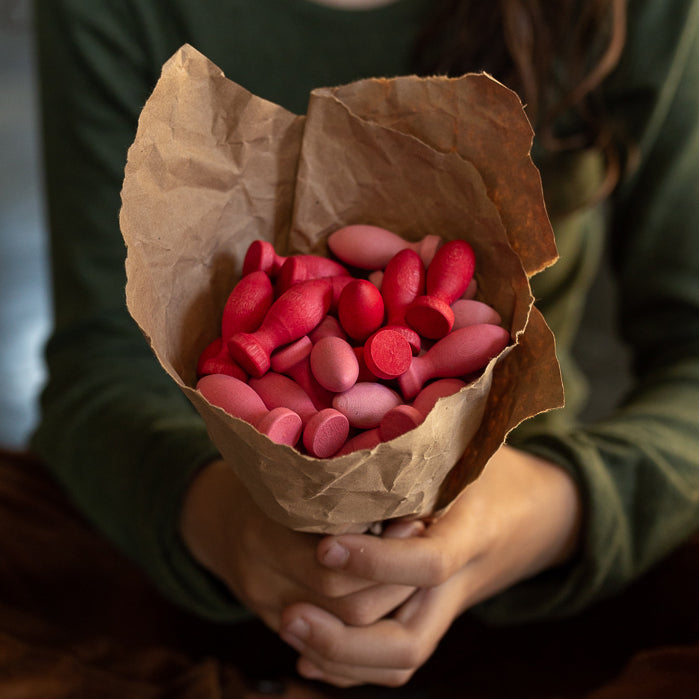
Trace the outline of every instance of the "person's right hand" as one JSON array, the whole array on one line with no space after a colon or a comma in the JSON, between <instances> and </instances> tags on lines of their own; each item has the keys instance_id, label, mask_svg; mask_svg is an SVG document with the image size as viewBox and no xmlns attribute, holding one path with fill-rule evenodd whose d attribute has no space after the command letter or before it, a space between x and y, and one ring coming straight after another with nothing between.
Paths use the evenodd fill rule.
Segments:
<instances>
[{"instance_id":1,"label":"person's right hand","mask_svg":"<svg viewBox=\"0 0 699 699\"><path fill-rule=\"evenodd\" d=\"M195 478L187 493L181 519L181 532L185 543L197 561L225 583L238 600L263 620L272 629L278 632L282 610L295 602L308 602L324 609L353 626L361 626L373 623L399 606L413 594L414 588L408 586L379 584L338 571L331 570L317 562L316 549L321 536L293 531L266 516L253 501L231 467L221 461L215 461L204 468ZM391 537L417 536L425 527L419 521L394 527Z\"/></svg>"}]
</instances>

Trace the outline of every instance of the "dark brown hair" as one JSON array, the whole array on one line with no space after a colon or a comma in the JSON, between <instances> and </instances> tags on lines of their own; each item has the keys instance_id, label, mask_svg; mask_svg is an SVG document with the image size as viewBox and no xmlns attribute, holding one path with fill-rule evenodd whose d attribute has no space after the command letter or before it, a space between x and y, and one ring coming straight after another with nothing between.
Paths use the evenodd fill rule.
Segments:
<instances>
[{"instance_id":1,"label":"dark brown hair","mask_svg":"<svg viewBox=\"0 0 699 699\"><path fill-rule=\"evenodd\" d=\"M444 74L454 76L473 71L486 71L519 94L542 145L548 151L573 150L594 145L607 155L607 179L599 196L605 196L613 188L619 177L619 147L600 95L600 86L618 62L625 41L626 19L626 0L496 0L490 3L479 0L436 0L416 51L416 70L422 75Z\"/></svg>"}]
</instances>

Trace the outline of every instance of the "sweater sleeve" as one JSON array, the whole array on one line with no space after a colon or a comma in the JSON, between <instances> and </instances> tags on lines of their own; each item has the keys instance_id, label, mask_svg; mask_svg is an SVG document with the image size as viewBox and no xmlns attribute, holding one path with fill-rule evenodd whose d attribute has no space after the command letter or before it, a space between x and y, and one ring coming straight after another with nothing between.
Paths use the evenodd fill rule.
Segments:
<instances>
[{"instance_id":1,"label":"sweater sleeve","mask_svg":"<svg viewBox=\"0 0 699 699\"><path fill-rule=\"evenodd\" d=\"M578 481L585 509L580 556L570 564L524 582L481 606L478 611L489 619L500 622L570 614L603 597L617 592L689 537L699 526L699 237L696 224L699 219L699 2L679 1L665 3L629 2L629 40L622 62L608 89L608 107L627 127L638 149L639 164L623 182L611 205L610 247L620 298L618 323L633 358L633 387L610 416L584 427L529 430L520 442L514 433L513 444L561 464Z\"/></svg>"},{"instance_id":2,"label":"sweater sleeve","mask_svg":"<svg viewBox=\"0 0 699 699\"><path fill-rule=\"evenodd\" d=\"M93 3L82 0L48 0L35 3L47 200L52 261L55 326L46 351L49 378L42 397L42 420L32 440L32 448L39 454L82 512L149 575L165 596L200 615L232 621L245 612L218 582L195 564L178 535L178 518L184 493L197 469L218 456L198 415L171 379L162 371L125 306L125 248L118 224L121 185L127 150L134 137L139 112L158 76L150 66L160 65L162 55L176 47L154 46L140 31L130 2Z\"/></svg>"}]
</instances>

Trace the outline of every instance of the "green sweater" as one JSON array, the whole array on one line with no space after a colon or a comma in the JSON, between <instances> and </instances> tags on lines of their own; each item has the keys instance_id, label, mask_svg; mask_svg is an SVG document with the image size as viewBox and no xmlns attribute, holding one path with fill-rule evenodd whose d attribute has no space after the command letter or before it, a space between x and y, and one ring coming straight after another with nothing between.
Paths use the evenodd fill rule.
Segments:
<instances>
[{"instance_id":1,"label":"green sweater","mask_svg":"<svg viewBox=\"0 0 699 699\"><path fill-rule=\"evenodd\" d=\"M351 11L326 8L305 0L104 0L37 0L36 7L48 208L52 247L55 329L47 347L49 378L43 397L43 417L32 444L88 518L147 572L166 596L200 615L226 622L245 613L226 590L192 560L178 536L177 523L183 495L195 472L217 454L198 415L153 356L125 306L125 247L117 224L126 152L134 137L138 115L159 76L162 64L184 43L191 44L218 65L228 77L256 94L302 114L311 89L373 76L409 73L411 48L427 0L404 0L380 9ZM538 302L555 334L569 399L567 408L530 420L510 436L513 444L543 455L569 470L581 487L586 508L581 555L569 565L537 576L480 606L479 611L492 620L513 621L567 614L623 587L699 527L699 234L699 0L630 0L628 45L606 92L608 107L640 148L639 163L608 204L561 214L599 179L599 154L590 152L563 159L536 154L562 259L533 282ZM575 419L577 378L570 353L580 315L605 239L611 247L621 296L620 327L634 358L634 388L613 414L593 425L579 425Z\"/></svg>"}]
</instances>

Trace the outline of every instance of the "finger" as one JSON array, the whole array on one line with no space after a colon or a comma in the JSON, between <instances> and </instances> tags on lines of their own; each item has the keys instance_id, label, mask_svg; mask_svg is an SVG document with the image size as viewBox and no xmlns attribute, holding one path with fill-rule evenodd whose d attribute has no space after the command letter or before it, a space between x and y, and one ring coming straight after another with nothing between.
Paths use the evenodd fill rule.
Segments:
<instances>
[{"instance_id":1,"label":"finger","mask_svg":"<svg viewBox=\"0 0 699 699\"><path fill-rule=\"evenodd\" d=\"M327 556L327 548L316 548L316 557L314 562L310 564L304 559L304 565L308 570L313 572L313 590L328 597L335 598L345 597L371 588L375 586L376 581L355 575L349 570L345 570L342 565L343 561L336 561L331 565L327 565L320 559L320 555ZM419 520L397 520L387 525L382 535L385 538L405 538L422 534L425 530L425 524ZM358 535L370 539L375 539L375 535ZM330 562L333 563L334 552L330 552ZM340 556L345 556L343 551Z\"/></svg>"},{"instance_id":2,"label":"finger","mask_svg":"<svg viewBox=\"0 0 699 699\"><path fill-rule=\"evenodd\" d=\"M348 594L361 588L361 586L349 588L350 581L365 580L403 584L402 580L396 578L388 571L384 574L372 567L371 561L387 548L378 542L386 540L403 540L421 536L426 531L426 525L422 520L395 520L386 526L380 538L372 535L363 534L325 537L318 543L316 551L317 559L324 568L343 572L349 576L346 581ZM351 552L355 552L354 558L350 558ZM413 583L408 584L414 587Z\"/></svg>"},{"instance_id":3,"label":"finger","mask_svg":"<svg viewBox=\"0 0 699 699\"><path fill-rule=\"evenodd\" d=\"M372 626L359 628L346 626L331 615L308 605L298 605L296 609L287 610L283 616L281 637L303 655L304 661L298 670L310 673L306 675L344 686L366 682L394 686L404 683L426 661L449 626L455 614L457 596L450 594L445 587L433 590L420 590L401 608L395 618L381 620Z\"/></svg>"},{"instance_id":4,"label":"finger","mask_svg":"<svg viewBox=\"0 0 699 699\"><path fill-rule=\"evenodd\" d=\"M320 541L317 548L318 560L325 566L334 570L340 570L353 577L372 581L376 583L395 584L417 587L426 587L433 586L445 581L456 568L456 558L448 541L440 545L436 537L429 536L429 529L425 536L406 539L389 539L358 535L347 535L327 537Z\"/></svg>"},{"instance_id":5,"label":"finger","mask_svg":"<svg viewBox=\"0 0 699 699\"><path fill-rule=\"evenodd\" d=\"M426 524L422 520L410 519L399 519L391 522L386 525L381 535L384 538L400 538L404 539L422 535L426 529Z\"/></svg>"},{"instance_id":6,"label":"finger","mask_svg":"<svg viewBox=\"0 0 699 699\"><path fill-rule=\"evenodd\" d=\"M244 496L242 500L243 514L247 523L253 522L251 526L240 527L228 534L231 538L235 537L236 545L240 550L242 560L260 560L281 578L287 579L295 583L300 590L305 590L322 597L340 597L370 587L373 583L344 572L336 571L320 565L316 556L316 547L320 535L295 531L284 526L267 516L243 489ZM247 572L242 568L233 573L244 576ZM245 596L245 591L234 588L237 593ZM228 473L231 469L224 469L224 473Z\"/></svg>"},{"instance_id":7,"label":"finger","mask_svg":"<svg viewBox=\"0 0 699 699\"><path fill-rule=\"evenodd\" d=\"M340 618L344 623L355 626L363 626L371 624L390 613L407 600L415 591L416 587L401 585L376 585L368 581L364 581L369 587L362 589L331 602L331 605L320 605ZM389 538L406 538L410 536L416 536L424 532L425 526L421 520L397 520L390 523L384 528L382 536Z\"/></svg>"},{"instance_id":8,"label":"finger","mask_svg":"<svg viewBox=\"0 0 699 699\"><path fill-rule=\"evenodd\" d=\"M368 588L342 598L334 599L318 605L335 615L345 624L353 626L366 626L372 624L391 613L404 603L416 591L414 587L394 585L373 585Z\"/></svg>"},{"instance_id":9,"label":"finger","mask_svg":"<svg viewBox=\"0 0 699 699\"><path fill-rule=\"evenodd\" d=\"M470 506L468 499L460 497L455 500L446 513L427 524L415 521L423 528L421 532L408 538L396 538L392 536L370 537L359 534L350 534L325 537L319 541L317 548L318 560L328 568L341 571L356 577L369 579L379 583L401 584L417 587L430 587L443 583L479 552L479 537L484 527L479 509Z\"/></svg>"},{"instance_id":10,"label":"finger","mask_svg":"<svg viewBox=\"0 0 699 699\"><path fill-rule=\"evenodd\" d=\"M300 589L318 598L325 598L329 600L339 599L376 586L376 582L355 575L348 571L330 569L319 564L315 552L315 545L312 552L305 552L296 559L288 561L284 558L275 563L274 567L277 572L291 574Z\"/></svg>"},{"instance_id":11,"label":"finger","mask_svg":"<svg viewBox=\"0 0 699 699\"><path fill-rule=\"evenodd\" d=\"M248 543L249 556L254 557L259 546L266 545L262 542L274 541L274 555L267 557L269 568L281 577L290 578L298 587L299 592L305 591L316 598L339 598L373 586L373 582L353 575L347 572L330 569L319 564L316 555L316 548L319 536L298 532L269 523L273 530L269 532L259 531Z\"/></svg>"},{"instance_id":12,"label":"finger","mask_svg":"<svg viewBox=\"0 0 699 699\"><path fill-rule=\"evenodd\" d=\"M389 614L399 607L414 593L415 589L403 586L375 585L345 597L329 598L301 588L290 579L271 570L259 577L257 585L252 587L243 602L262 619L264 623L275 631L279 629L281 614L285 608L298 603L305 602L326 610L340 619L346 624L358 626L368 625Z\"/></svg>"},{"instance_id":13,"label":"finger","mask_svg":"<svg viewBox=\"0 0 699 699\"><path fill-rule=\"evenodd\" d=\"M430 614L434 618L430 620L429 590L420 590L401 607L402 615L398 618L382 618L371 626L357 627L346 625L334 615L312 605L304 604L295 605L285 610L282 616L280 636L289 644L313 662L327 666L351 666L402 669L411 669L418 660L417 635L424 639L431 624L436 628L440 625L435 623L443 614Z\"/></svg>"},{"instance_id":14,"label":"finger","mask_svg":"<svg viewBox=\"0 0 699 699\"><path fill-rule=\"evenodd\" d=\"M409 639L400 623L391 619L383 619L368 627L352 627L344 624L334 616L318 608L305 604L301 604L283 613L280 635L283 640L294 648L308 660L326 672L352 677L352 668L363 668L362 673L368 668L381 669L410 669L414 658L409 652Z\"/></svg>"},{"instance_id":15,"label":"finger","mask_svg":"<svg viewBox=\"0 0 699 699\"><path fill-rule=\"evenodd\" d=\"M316 680L342 688L349 688L367 684L399 687L405 684L414 673L407 670L387 670L372 668L355 668L349 671L350 676L334 673L329 669L325 670L304 657L300 657L297 663L297 670L299 674L307 679Z\"/></svg>"}]
</instances>

